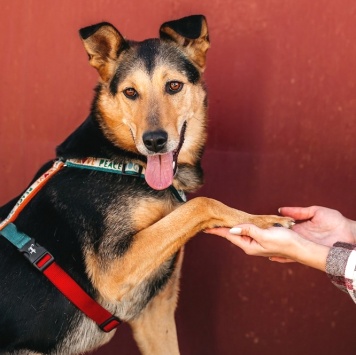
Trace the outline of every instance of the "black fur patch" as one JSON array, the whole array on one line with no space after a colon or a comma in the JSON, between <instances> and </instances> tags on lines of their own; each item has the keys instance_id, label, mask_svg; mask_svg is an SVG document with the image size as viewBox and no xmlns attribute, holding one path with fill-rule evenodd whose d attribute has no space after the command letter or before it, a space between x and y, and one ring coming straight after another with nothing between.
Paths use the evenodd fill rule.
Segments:
<instances>
[{"instance_id":1,"label":"black fur patch","mask_svg":"<svg viewBox=\"0 0 356 355\"><path fill-rule=\"evenodd\" d=\"M131 42L126 42L126 45L124 49L126 53L125 60L121 61L117 68L115 73L109 84L110 90L110 92L113 96L117 94L118 86L126 77L131 71L134 67L137 58L132 47L136 42L130 41Z\"/></svg>"},{"instance_id":2,"label":"black fur patch","mask_svg":"<svg viewBox=\"0 0 356 355\"><path fill-rule=\"evenodd\" d=\"M200 15L194 15L192 16L185 17L181 19L164 23L161 27L168 27L172 29L180 35L189 39L198 39L201 33L202 23L204 16ZM160 31L161 38L170 39L168 35Z\"/></svg>"},{"instance_id":3,"label":"black fur patch","mask_svg":"<svg viewBox=\"0 0 356 355\"><path fill-rule=\"evenodd\" d=\"M152 71L154 67L156 58L158 56L159 50L159 43L160 43L158 39L149 39L151 40L146 40L140 43L140 44L137 51L137 57L142 60L149 74L151 74Z\"/></svg>"},{"instance_id":4,"label":"black fur patch","mask_svg":"<svg viewBox=\"0 0 356 355\"><path fill-rule=\"evenodd\" d=\"M197 69L188 59L184 58L182 62L183 66L183 71L187 76L190 83L195 84L200 80L200 73Z\"/></svg>"},{"instance_id":5,"label":"black fur patch","mask_svg":"<svg viewBox=\"0 0 356 355\"><path fill-rule=\"evenodd\" d=\"M172 258L172 259L166 262L167 266L166 271L161 277L156 277L150 281L148 288L149 295L149 299L153 298L159 291L163 289L164 285L165 286L172 275L175 269L175 265L177 260L177 255L179 254L175 254Z\"/></svg>"},{"instance_id":6,"label":"black fur patch","mask_svg":"<svg viewBox=\"0 0 356 355\"><path fill-rule=\"evenodd\" d=\"M85 40L91 36L96 32L102 27L105 26L109 26L115 29L115 27L111 24L107 22L101 22L101 23L86 27L79 30L79 35L80 33L81 38Z\"/></svg>"},{"instance_id":7,"label":"black fur patch","mask_svg":"<svg viewBox=\"0 0 356 355\"><path fill-rule=\"evenodd\" d=\"M117 94L118 88L119 83L124 80L127 75L128 74L130 69L130 65L127 64L129 63L123 63L119 65L109 85L110 89L110 93L114 96Z\"/></svg>"}]
</instances>

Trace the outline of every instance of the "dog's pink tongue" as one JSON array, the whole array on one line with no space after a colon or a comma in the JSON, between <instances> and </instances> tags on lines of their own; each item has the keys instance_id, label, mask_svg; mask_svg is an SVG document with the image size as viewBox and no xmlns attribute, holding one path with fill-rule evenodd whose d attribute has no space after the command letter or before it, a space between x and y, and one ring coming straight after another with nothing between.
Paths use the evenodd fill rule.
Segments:
<instances>
[{"instance_id":1,"label":"dog's pink tongue","mask_svg":"<svg viewBox=\"0 0 356 355\"><path fill-rule=\"evenodd\" d=\"M147 156L147 165L145 174L145 178L148 185L154 189L159 190L165 189L171 185L173 181L173 153L172 152L161 155Z\"/></svg>"}]
</instances>

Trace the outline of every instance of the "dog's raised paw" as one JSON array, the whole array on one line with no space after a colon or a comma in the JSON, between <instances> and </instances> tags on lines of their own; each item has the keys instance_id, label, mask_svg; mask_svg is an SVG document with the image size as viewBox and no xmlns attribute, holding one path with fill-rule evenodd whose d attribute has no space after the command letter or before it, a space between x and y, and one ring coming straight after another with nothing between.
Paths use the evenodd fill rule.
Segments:
<instances>
[{"instance_id":1,"label":"dog's raised paw","mask_svg":"<svg viewBox=\"0 0 356 355\"><path fill-rule=\"evenodd\" d=\"M280 227L291 228L294 224L295 226L295 221L291 218L287 217L277 217L279 218L283 219L282 220L273 224L274 227Z\"/></svg>"},{"instance_id":2,"label":"dog's raised paw","mask_svg":"<svg viewBox=\"0 0 356 355\"><path fill-rule=\"evenodd\" d=\"M271 215L267 215L265 216L255 216L255 217L252 222L254 224L261 228L265 228L264 229L272 227L280 227L291 228L295 223L295 222L292 218L288 217L277 216Z\"/></svg>"}]
</instances>

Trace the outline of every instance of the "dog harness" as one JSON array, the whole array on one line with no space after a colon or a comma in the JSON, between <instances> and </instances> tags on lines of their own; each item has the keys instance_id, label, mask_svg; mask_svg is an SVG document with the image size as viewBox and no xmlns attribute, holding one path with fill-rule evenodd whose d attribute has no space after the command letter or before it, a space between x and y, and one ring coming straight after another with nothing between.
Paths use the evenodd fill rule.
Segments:
<instances>
[{"instance_id":1,"label":"dog harness","mask_svg":"<svg viewBox=\"0 0 356 355\"><path fill-rule=\"evenodd\" d=\"M133 176L144 178L145 169L137 163L118 163L112 160L99 158L87 158L85 159L78 159L56 160L51 168L47 171L30 186L23 194L11 211L5 220L0 223L0 234L15 246L19 252L23 254L28 261L48 278L51 283L73 304L96 323L102 331L109 332L116 328L121 322L121 320L104 308L92 298L77 284L75 280L64 271L55 261L54 257L45 248L38 244L35 240L24 233L18 230L14 222L20 213L42 187L47 183L49 179L64 167L80 168ZM176 190L172 185L169 189L180 202L185 202L186 200L184 192Z\"/></svg>"}]
</instances>

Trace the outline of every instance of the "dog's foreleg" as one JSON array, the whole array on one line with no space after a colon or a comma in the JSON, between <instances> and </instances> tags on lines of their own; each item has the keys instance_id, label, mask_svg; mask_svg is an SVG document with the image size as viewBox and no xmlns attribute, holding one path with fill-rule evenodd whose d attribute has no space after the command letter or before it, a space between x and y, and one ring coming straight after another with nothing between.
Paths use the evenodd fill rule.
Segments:
<instances>
[{"instance_id":1,"label":"dog's foreleg","mask_svg":"<svg viewBox=\"0 0 356 355\"><path fill-rule=\"evenodd\" d=\"M183 258L183 249L181 249L175 266L175 270L165 287L154 297L140 314L140 315L133 320L129 322L133 330L135 340L142 354L147 355L179 355L179 350L174 315L178 298L180 270Z\"/></svg>"},{"instance_id":2,"label":"dog's foreleg","mask_svg":"<svg viewBox=\"0 0 356 355\"><path fill-rule=\"evenodd\" d=\"M292 225L292 219L278 216L257 216L233 209L213 199L199 197L193 199L182 205L155 223L137 233L131 246L124 256L112 262L106 270L97 270L93 282L104 298L114 301L120 301L122 297L150 275L184 245L189 239L202 230L219 226L231 227L241 223L252 223L264 228L268 228L276 223L288 227Z\"/></svg>"}]
</instances>

